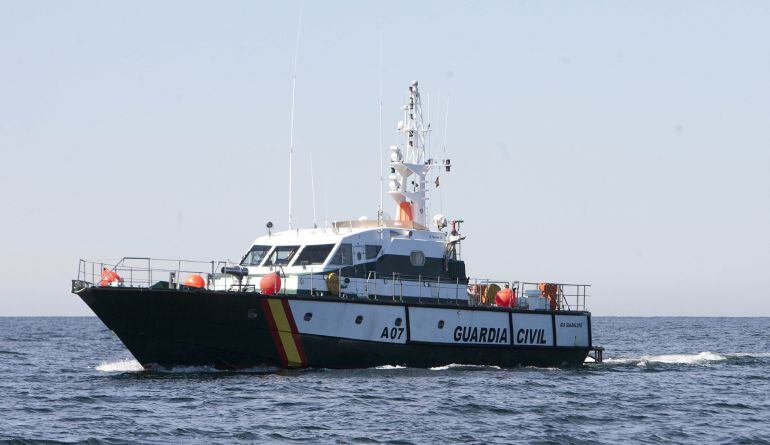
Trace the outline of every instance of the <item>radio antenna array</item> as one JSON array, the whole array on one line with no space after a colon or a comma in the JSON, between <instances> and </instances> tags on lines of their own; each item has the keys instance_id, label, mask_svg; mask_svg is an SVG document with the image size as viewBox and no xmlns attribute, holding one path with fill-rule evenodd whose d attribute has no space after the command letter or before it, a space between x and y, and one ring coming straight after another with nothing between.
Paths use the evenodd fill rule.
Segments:
<instances>
[{"instance_id":1,"label":"radio antenna array","mask_svg":"<svg viewBox=\"0 0 770 445\"><path fill-rule=\"evenodd\" d=\"M288 197L289 205L288 220L289 230L293 229L293 217L292 206L293 202L292 191L292 176L293 168L292 164L293 160L294 136L295 93L296 89L296 78L300 39L302 19L302 9L300 8L299 13L293 69L292 82L291 114L290 125L289 165L289 172Z\"/></svg>"}]
</instances>

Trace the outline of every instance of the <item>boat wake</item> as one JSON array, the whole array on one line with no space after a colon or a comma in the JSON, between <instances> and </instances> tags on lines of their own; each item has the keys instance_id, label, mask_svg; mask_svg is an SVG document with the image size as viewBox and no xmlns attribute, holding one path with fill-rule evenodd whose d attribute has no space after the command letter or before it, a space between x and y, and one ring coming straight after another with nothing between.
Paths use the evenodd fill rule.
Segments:
<instances>
[{"instance_id":1,"label":"boat wake","mask_svg":"<svg viewBox=\"0 0 770 445\"><path fill-rule=\"evenodd\" d=\"M453 363L451 364L427 368L429 371L463 370L498 370L502 368L497 366L487 365L470 365ZM426 369L426 368L412 368L401 365L383 365L369 369L382 370L393 370Z\"/></svg>"},{"instance_id":2,"label":"boat wake","mask_svg":"<svg viewBox=\"0 0 770 445\"><path fill-rule=\"evenodd\" d=\"M696 354L677 354L645 355L638 357L628 357L606 358L603 363L605 365L634 365L641 368L645 368L657 365L708 365L721 362L739 362L745 360L752 360L770 358L770 353L765 352L749 353L717 353L709 351L704 351ZM585 363L591 363L592 359L588 358Z\"/></svg>"},{"instance_id":3,"label":"boat wake","mask_svg":"<svg viewBox=\"0 0 770 445\"><path fill-rule=\"evenodd\" d=\"M183 366L167 368L150 365L146 370L136 359L124 359L118 361L103 363L94 368L96 371L112 373L139 372L176 373L182 374L199 373L225 373L229 372L244 373L272 373L281 370L276 367L256 367L241 369L235 371L218 369L212 366Z\"/></svg>"},{"instance_id":4,"label":"boat wake","mask_svg":"<svg viewBox=\"0 0 770 445\"><path fill-rule=\"evenodd\" d=\"M145 371L141 364L137 361L133 359L123 359L118 361L103 363L96 366L95 370L102 372L130 372Z\"/></svg>"},{"instance_id":5,"label":"boat wake","mask_svg":"<svg viewBox=\"0 0 770 445\"><path fill-rule=\"evenodd\" d=\"M641 368L649 368L659 365L706 365L723 362L739 362L770 359L770 352L757 352L749 353L743 352L722 354L709 351L705 351L695 354L677 354L645 355L638 357L628 357L606 358L603 363L597 366L635 366ZM136 359L123 359L115 361L102 363L94 367L96 371L108 373L147 372L176 373L205 373L216 372L271 373L281 371L277 367L259 367L233 371L220 370L209 366L193 366L168 368L152 367L145 369ZM431 367L430 371L463 370L500 370L497 366L451 364L443 366ZM386 365L372 368L378 370L396 370L409 369L408 367L397 365ZM590 357L586 359L586 363L594 364ZM541 368L545 369L559 369L557 368Z\"/></svg>"},{"instance_id":6,"label":"boat wake","mask_svg":"<svg viewBox=\"0 0 770 445\"><path fill-rule=\"evenodd\" d=\"M501 369L500 367L491 365L471 365L457 364L453 363L448 365L428 368L433 371L454 370L480 370Z\"/></svg>"}]
</instances>

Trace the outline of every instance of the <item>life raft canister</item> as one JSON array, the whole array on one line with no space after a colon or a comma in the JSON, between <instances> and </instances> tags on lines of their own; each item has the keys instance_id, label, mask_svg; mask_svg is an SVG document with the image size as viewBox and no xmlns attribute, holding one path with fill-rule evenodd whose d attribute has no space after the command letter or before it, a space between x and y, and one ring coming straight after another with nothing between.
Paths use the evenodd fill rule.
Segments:
<instances>
[{"instance_id":1,"label":"life raft canister","mask_svg":"<svg viewBox=\"0 0 770 445\"><path fill-rule=\"evenodd\" d=\"M114 283L118 284L123 283L123 279L115 272L104 266L101 276L100 286L109 286Z\"/></svg>"},{"instance_id":2,"label":"life raft canister","mask_svg":"<svg viewBox=\"0 0 770 445\"><path fill-rule=\"evenodd\" d=\"M281 288L281 280L280 276L276 273L270 273L263 276L260 281L260 290L262 294L267 295L276 295Z\"/></svg>"},{"instance_id":3,"label":"life raft canister","mask_svg":"<svg viewBox=\"0 0 770 445\"><path fill-rule=\"evenodd\" d=\"M506 287L495 294L495 305L503 307L510 307L512 304L512 302L515 302L516 294L514 290Z\"/></svg>"},{"instance_id":4,"label":"life raft canister","mask_svg":"<svg viewBox=\"0 0 770 445\"><path fill-rule=\"evenodd\" d=\"M202 276L201 276L197 274L193 274L188 277L184 283L185 286L196 288L204 288L206 284L205 281Z\"/></svg>"}]
</instances>

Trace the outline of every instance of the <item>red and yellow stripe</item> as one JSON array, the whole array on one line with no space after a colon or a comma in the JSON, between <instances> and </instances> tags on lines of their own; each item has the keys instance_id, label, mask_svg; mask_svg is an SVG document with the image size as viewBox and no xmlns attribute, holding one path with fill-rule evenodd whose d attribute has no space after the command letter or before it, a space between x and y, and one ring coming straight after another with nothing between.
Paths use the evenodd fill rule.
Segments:
<instances>
[{"instance_id":1,"label":"red and yellow stripe","mask_svg":"<svg viewBox=\"0 0 770 445\"><path fill-rule=\"evenodd\" d=\"M287 300L282 299L268 299L262 300L262 306L267 319L268 325L274 340L277 349L282 361L282 365L286 367L306 367L308 363L290 307Z\"/></svg>"}]
</instances>

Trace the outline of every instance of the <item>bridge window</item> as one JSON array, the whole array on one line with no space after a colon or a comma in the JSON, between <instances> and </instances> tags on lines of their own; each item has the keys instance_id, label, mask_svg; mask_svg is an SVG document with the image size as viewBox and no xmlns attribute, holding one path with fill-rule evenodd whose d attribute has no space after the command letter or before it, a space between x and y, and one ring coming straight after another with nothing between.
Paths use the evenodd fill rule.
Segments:
<instances>
[{"instance_id":1,"label":"bridge window","mask_svg":"<svg viewBox=\"0 0 770 445\"><path fill-rule=\"evenodd\" d=\"M301 265L305 264L310 265L317 265L323 263L329 255L334 246L333 244L326 244L324 245L306 245L299 254L295 263L295 265Z\"/></svg>"},{"instance_id":2,"label":"bridge window","mask_svg":"<svg viewBox=\"0 0 770 445\"><path fill-rule=\"evenodd\" d=\"M264 266L277 265L284 265L284 266L289 264L299 248L299 246L277 246L269 255L265 261Z\"/></svg>"},{"instance_id":3,"label":"bridge window","mask_svg":"<svg viewBox=\"0 0 770 445\"><path fill-rule=\"evenodd\" d=\"M424 266L425 262L425 256L423 252L415 250L410 253L410 262L412 266Z\"/></svg>"},{"instance_id":4,"label":"bridge window","mask_svg":"<svg viewBox=\"0 0 770 445\"><path fill-rule=\"evenodd\" d=\"M366 259L370 260L371 259L375 259L378 255L380 251L382 246L378 245L365 245L365 247Z\"/></svg>"},{"instance_id":5,"label":"bridge window","mask_svg":"<svg viewBox=\"0 0 770 445\"><path fill-rule=\"evenodd\" d=\"M247 253L243 258L240 264L243 266L258 266L262 261L265 257L271 248L271 246L258 245L254 245Z\"/></svg>"},{"instance_id":6,"label":"bridge window","mask_svg":"<svg viewBox=\"0 0 770 445\"><path fill-rule=\"evenodd\" d=\"M331 261L329 265L353 265L352 254L352 244L341 244Z\"/></svg>"}]
</instances>

